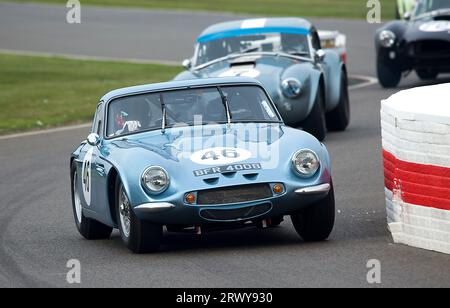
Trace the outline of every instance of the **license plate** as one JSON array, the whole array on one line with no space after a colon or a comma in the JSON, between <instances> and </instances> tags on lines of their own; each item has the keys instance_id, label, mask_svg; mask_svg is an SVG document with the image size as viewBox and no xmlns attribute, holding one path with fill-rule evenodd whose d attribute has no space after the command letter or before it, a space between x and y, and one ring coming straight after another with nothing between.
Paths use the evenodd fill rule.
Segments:
<instances>
[{"instance_id":1,"label":"license plate","mask_svg":"<svg viewBox=\"0 0 450 308\"><path fill-rule=\"evenodd\" d=\"M194 176L198 177L217 174L221 174L232 173L242 171L248 171L261 170L262 168L261 164L257 163L254 163L250 164L236 164L220 166L196 170L193 172Z\"/></svg>"}]
</instances>

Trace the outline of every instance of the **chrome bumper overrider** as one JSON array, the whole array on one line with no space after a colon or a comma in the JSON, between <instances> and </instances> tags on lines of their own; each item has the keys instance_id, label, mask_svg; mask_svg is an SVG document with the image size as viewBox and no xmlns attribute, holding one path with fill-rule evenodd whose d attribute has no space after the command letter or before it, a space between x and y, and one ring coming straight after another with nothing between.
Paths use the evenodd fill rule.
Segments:
<instances>
[{"instance_id":1,"label":"chrome bumper overrider","mask_svg":"<svg viewBox=\"0 0 450 308\"><path fill-rule=\"evenodd\" d=\"M323 184L315 186L301 188L296 190L295 193L299 195L310 195L321 194L325 194L329 193L331 189L331 185L327 183L328 184Z\"/></svg>"},{"instance_id":2,"label":"chrome bumper overrider","mask_svg":"<svg viewBox=\"0 0 450 308\"><path fill-rule=\"evenodd\" d=\"M166 211L171 209L175 208L175 205L166 202L162 202L160 203L149 203L140 205L134 208L137 210L146 213L154 213Z\"/></svg>"}]
</instances>

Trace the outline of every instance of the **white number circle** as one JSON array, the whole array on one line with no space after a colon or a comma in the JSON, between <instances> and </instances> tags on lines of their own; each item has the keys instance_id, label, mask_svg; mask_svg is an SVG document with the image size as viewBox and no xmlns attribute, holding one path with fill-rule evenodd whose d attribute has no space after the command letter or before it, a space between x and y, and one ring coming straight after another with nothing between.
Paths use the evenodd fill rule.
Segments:
<instances>
[{"instance_id":1,"label":"white number circle","mask_svg":"<svg viewBox=\"0 0 450 308\"><path fill-rule=\"evenodd\" d=\"M91 171L92 162L93 148L91 148L86 154L83 161L82 168L82 185L83 195L87 206L91 206L91 199L92 177Z\"/></svg>"},{"instance_id":2,"label":"white number circle","mask_svg":"<svg viewBox=\"0 0 450 308\"><path fill-rule=\"evenodd\" d=\"M450 31L450 22L446 21L434 21L432 22L426 23L420 26L420 30L424 32L439 32Z\"/></svg>"},{"instance_id":3,"label":"white number circle","mask_svg":"<svg viewBox=\"0 0 450 308\"><path fill-rule=\"evenodd\" d=\"M191 161L198 164L205 165L220 165L231 164L246 160L252 157L252 153L247 150L236 148L219 147L217 148L212 148L206 149L196 152L191 155Z\"/></svg>"}]
</instances>

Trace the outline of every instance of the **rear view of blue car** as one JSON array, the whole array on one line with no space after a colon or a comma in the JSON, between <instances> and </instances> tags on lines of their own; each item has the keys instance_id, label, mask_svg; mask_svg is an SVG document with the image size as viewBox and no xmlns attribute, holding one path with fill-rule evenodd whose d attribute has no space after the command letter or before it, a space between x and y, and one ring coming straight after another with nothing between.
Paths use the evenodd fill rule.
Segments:
<instances>
[{"instance_id":1,"label":"rear view of blue car","mask_svg":"<svg viewBox=\"0 0 450 308\"><path fill-rule=\"evenodd\" d=\"M335 205L329 155L324 145L310 134L286 126L262 84L252 79L237 77L216 79L181 81L122 89L107 94L101 99L97 109L91 133L72 155L70 163L73 211L76 225L81 235L88 239L109 239L113 228L118 228L125 245L135 253L155 252L160 248L164 226L170 232L194 232L198 234L215 230L248 227L273 227L279 225L285 216L290 215L297 233L306 241L319 241L327 239L334 227Z\"/></svg>"}]
</instances>

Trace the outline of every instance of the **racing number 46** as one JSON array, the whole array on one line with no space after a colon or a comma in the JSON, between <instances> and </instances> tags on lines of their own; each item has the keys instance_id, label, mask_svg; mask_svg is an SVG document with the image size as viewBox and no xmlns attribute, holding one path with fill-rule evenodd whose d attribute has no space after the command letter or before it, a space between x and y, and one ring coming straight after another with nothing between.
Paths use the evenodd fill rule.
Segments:
<instances>
[{"instance_id":1,"label":"racing number 46","mask_svg":"<svg viewBox=\"0 0 450 308\"><path fill-rule=\"evenodd\" d=\"M202 160L209 160L211 159L216 161L220 159L221 158L235 159L239 157L240 156L238 152L236 150L232 149L224 149L217 153L217 152L213 150L205 153L202 157Z\"/></svg>"}]
</instances>

